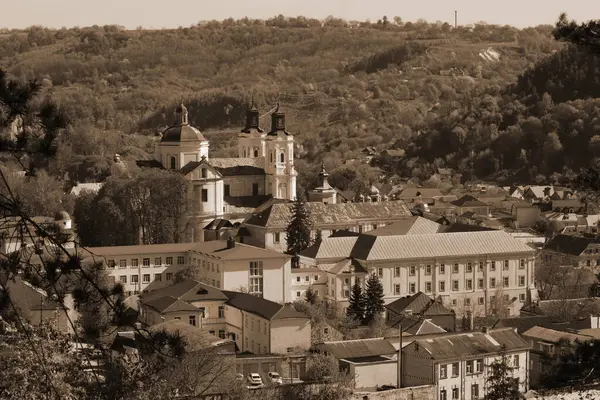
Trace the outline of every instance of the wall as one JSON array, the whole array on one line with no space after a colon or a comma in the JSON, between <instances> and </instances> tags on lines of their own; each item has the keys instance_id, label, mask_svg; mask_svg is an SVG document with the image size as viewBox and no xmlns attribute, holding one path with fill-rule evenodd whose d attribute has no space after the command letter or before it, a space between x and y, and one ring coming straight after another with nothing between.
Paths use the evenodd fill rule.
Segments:
<instances>
[{"instance_id":1,"label":"wall","mask_svg":"<svg viewBox=\"0 0 600 400\"><path fill-rule=\"evenodd\" d=\"M389 360L391 361L359 364L350 363L350 373L355 375L355 386L357 389L364 388L374 388L378 386L389 385L397 386L397 374L398 364L396 360Z\"/></svg>"},{"instance_id":2,"label":"wall","mask_svg":"<svg viewBox=\"0 0 600 400\"><path fill-rule=\"evenodd\" d=\"M239 176L228 176L223 178L223 185L229 185L229 196L235 197L254 196L253 191L253 185L255 182L258 186L258 195L265 195L265 175L241 175Z\"/></svg>"},{"instance_id":3,"label":"wall","mask_svg":"<svg viewBox=\"0 0 600 400\"><path fill-rule=\"evenodd\" d=\"M243 319L244 323L243 328L243 347L242 351L248 351L257 354L266 354L272 352L269 339L270 333L270 321L269 321L254 314L242 311Z\"/></svg>"},{"instance_id":4,"label":"wall","mask_svg":"<svg viewBox=\"0 0 600 400\"><path fill-rule=\"evenodd\" d=\"M270 351L273 353L284 354L288 352L287 349L293 347L299 347L305 349L309 349L311 345L311 325L309 319L292 318L294 319L276 319L271 321L270 346Z\"/></svg>"},{"instance_id":5,"label":"wall","mask_svg":"<svg viewBox=\"0 0 600 400\"><path fill-rule=\"evenodd\" d=\"M427 385L425 386L421 386L397 389L379 392L362 392L358 391L354 392L350 400L431 400L436 398L436 393L435 386L431 385Z\"/></svg>"}]
</instances>

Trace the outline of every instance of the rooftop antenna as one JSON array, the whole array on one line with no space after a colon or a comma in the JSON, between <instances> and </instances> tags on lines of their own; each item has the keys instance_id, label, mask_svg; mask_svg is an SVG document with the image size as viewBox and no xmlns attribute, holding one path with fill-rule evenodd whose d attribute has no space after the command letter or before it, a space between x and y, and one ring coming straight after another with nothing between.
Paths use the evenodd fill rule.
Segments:
<instances>
[{"instance_id":1,"label":"rooftop antenna","mask_svg":"<svg viewBox=\"0 0 600 400\"><path fill-rule=\"evenodd\" d=\"M454 27L456 30L457 26L457 10L455 10L454 15L455 13L454 17L455 15L454 21L455 19Z\"/></svg>"}]
</instances>

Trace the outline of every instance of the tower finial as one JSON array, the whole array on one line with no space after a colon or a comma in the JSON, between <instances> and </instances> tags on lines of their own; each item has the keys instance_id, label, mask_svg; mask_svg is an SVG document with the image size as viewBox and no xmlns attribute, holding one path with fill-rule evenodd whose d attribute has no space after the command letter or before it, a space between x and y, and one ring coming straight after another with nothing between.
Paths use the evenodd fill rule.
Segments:
<instances>
[{"instance_id":1,"label":"tower finial","mask_svg":"<svg viewBox=\"0 0 600 400\"><path fill-rule=\"evenodd\" d=\"M255 108L254 94L253 92L251 99L251 104L250 108L252 109Z\"/></svg>"},{"instance_id":2,"label":"tower finial","mask_svg":"<svg viewBox=\"0 0 600 400\"><path fill-rule=\"evenodd\" d=\"M276 105L275 113L276 111L276 113L279 112L280 104L279 100L278 98Z\"/></svg>"}]
</instances>

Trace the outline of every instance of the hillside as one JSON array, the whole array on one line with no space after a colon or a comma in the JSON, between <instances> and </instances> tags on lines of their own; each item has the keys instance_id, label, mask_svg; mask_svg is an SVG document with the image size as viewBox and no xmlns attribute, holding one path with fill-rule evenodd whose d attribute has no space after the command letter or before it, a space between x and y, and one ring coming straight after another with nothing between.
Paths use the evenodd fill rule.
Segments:
<instances>
[{"instance_id":1,"label":"hillside","mask_svg":"<svg viewBox=\"0 0 600 400\"><path fill-rule=\"evenodd\" d=\"M481 92L492 88L498 97L506 86L517 82L519 74L562 47L551 38L551 26L519 30L515 28L483 25L454 29L448 24L407 23L398 25L383 21L375 23L353 23L332 19L324 22L302 18L284 18L280 16L267 21L229 20L174 30L146 31L126 31L114 26L67 29L53 31L34 26L26 31L4 32L0 37L0 66L16 77L42 79L46 93L54 98L75 123L67 143L78 140L79 146L71 145L60 170L70 169L70 156L107 158L122 146L129 147L124 156L140 156L136 147L147 146L139 135L132 139L127 135L135 133L150 135L170 123L174 104L184 97L190 111L191 122L207 133L216 152L227 153L252 97L265 114L279 99L288 116L289 129L305 147L307 161L326 156L332 169L339 166L339 160L353 157L364 146L388 147L398 139L413 141L417 132L430 132L445 109L451 115L453 105L469 102ZM79 180L96 180L94 173L80 173ZM448 153L443 148L435 157L447 158ZM82 143L95 142L92 148L82 148ZM98 144L98 136L119 140L104 139Z\"/></svg>"}]
</instances>

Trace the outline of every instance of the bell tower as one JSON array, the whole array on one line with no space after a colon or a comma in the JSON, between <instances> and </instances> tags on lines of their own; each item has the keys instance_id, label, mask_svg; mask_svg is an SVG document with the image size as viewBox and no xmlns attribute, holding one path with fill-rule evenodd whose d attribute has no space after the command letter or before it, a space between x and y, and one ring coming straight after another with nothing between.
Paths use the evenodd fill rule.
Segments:
<instances>
[{"instance_id":1,"label":"bell tower","mask_svg":"<svg viewBox=\"0 0 600 400\"><path fill-rule=\"evenodd\" d=\"M266 134L260 126L260 117L259 112L254 103L254 98L248 111L247 109L245 126L238 136L238 158L254 158L265 157L266 152L265 139Z\"/></svg>"},{"instance_id":2,"label":"bell tower","mask_svg":"<svg viewBox=\"0 0 600 400\"><path fill-rule=\"evenodd\" d=\"M267 188L266 193L271 195L275 198L293 200L296 196L296 181L297 173L294 167L294 136L286 130L285 119L285 114L281 110L278 102L275 109L271 116L271 129L267 134L265 139L266 145L265 171L267 175Z\"/></svg>"},{"instance_id":3,"label":"bell tower","mask_svg":"<svg viewBox=\"0 0 600 400\"><path fill-rule=\"evenodd\" d=\"M310 191L308 197L310 202L321 202L325 204L335 204L337 199L337 193L335 189L328 183L328 178L329 174L325 170L324 164L321 165L321 170L319 174L319 183L317 187Z\"/></svg>"}]
</instances>

